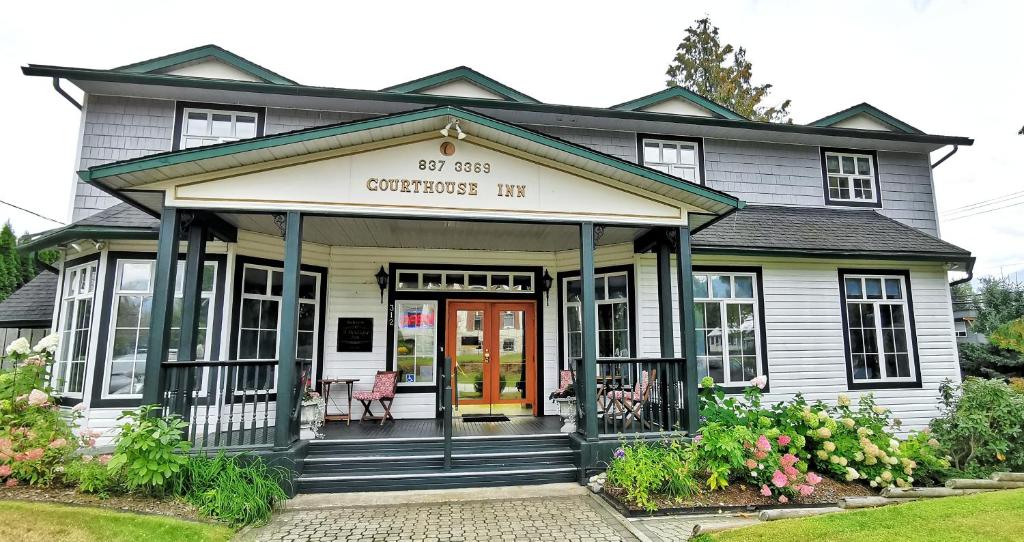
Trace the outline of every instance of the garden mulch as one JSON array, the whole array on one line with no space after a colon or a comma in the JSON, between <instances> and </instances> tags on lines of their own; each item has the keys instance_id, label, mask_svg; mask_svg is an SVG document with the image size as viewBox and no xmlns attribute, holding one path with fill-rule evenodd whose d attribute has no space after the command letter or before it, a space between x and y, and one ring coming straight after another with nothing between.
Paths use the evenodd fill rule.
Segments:
<instances>
[{"instance_id":1,"label":"garden mulch","mask_svg":"<svg viewBox=\"0 0 1024 542\"><path fill-rule=\"evenodd\" d=\"M788 508L833 506L841 499L847 497L878 495L876 491L856 483L840 482L824 476L822 482L815 486L815 492L811 496L791 499L788 504L781 504L774 498L762 496L757 487L747 484L736 482L723 489L712 491L703 491L685 500L667 496L659 496L655 498L658 509L657 514L676 514L705 513L722 511L755 510L770 508ZM625 501L626 490L606 484L603 491L605 495L620 511L631 516L647 515L648 512Z\"/></svg>"},{"instance_id":2,"label":"garden mulch","mask_svg":"<svg viewBox=\"0 0 1024 542\"><path fill-rule=\"evenodd\" d=\"M56 503L70 505L90 506L127 512L165 516L193 521L210 522L211 520L201 517L195 507L179 499L161 499L136 495L114 495L104 498L94 495L80 493L71 487L49 487L17 486L15 487L0 487L0 500L15 500Z\"/></svg>"}]
</instances>

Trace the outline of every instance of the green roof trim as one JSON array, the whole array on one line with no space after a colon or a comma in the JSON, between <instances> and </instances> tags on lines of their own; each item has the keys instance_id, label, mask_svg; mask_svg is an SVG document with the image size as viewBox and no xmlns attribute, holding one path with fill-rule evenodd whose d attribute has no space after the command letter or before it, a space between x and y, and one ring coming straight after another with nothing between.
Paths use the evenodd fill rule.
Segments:
<instances>
[{"instance_id":1,"label":"green roof trim","mask_svg":"<svg viewBox=\"0 0 1024 542\"><path fill-rule=\"evenodd\" d=\"M910 134L924 134L926 133L902 121L869 104L864 102L810 123L810 126L825 127L829 127L860 114L865 114L899 131Z\"/></svg>"},{"instance_id":2,"label":"green roof trim","mask_svg":"<svg viewBox=\"0 0 1024 542\"><path fill-rule=\"evenodd\" d=\"M628 162L612 156L507 123L476 113L449 106L434 108L341 124L332 125L210 146L172 152L96 166L79 172L79 177L88 182L93 182L104 178L200 160L231 155L249 151L258 150L421 120L449 116L475 123L561 151L655 181L734 208L742 208L745 204L733 196L679 179L652 169Z\"/></svg>"},{"instance_id":3,"label":"green roof trim","mask_svg":"<svg viewBox=\"0 0 1024 542\"><path fill-rule=\"evenodd\" d=\"M944 145L971 145L975 142L969 137L877 131L726 119L707 117L684 116L662 113L639 111L628 111L597 107L536 103L390 92L304 85L289 86L259 82L212 79L151 73L132 73L120 71L30 64L21 68L24 75L66 79L77 85L83 81L156 86L318 98L364 100L426 106L449 105L467 107L603 118L634 121L661 122L700 126L724 127L775 133L796 134Z\"/></svg>"},{"instance_id":4,"label":"green roof trim","mask_svg":"<svg viewBox=\"0 0 1024 542\"><path fill-rule=\"evenodd\" d=\"M23 243L18 245L17 250L22 253L29 253L48 248L68 242L85 239L110 239L141 240L156 239L158 235L158 230L149 228L102 226L79 226L71 223L71 225L39 233Z\"/></svg>"},{"instance_id":5,"label":"green roof trim","mask_svg":"<svg viewBox=\"0 0 1024 542\"><path fill-rule=\"evenodd\" d=\"M115 68L115 71L119 71L135 73L153 73L182 64L208 58L215 58L242 71L269 83L288 85L296 85L296 82L248 60L216 45L210 44Z\"/></svg>"},{"instance_id":6,"label":"green roof trim","mask_svg":"<svg viewBox=\"0 0 1024 542\"><path fill-rule=\"evenodd\" d=\"M682 99L708 110L720 118L735 120L750 120L745 117L715 102L681 86L673 86L663 90L620 104L612 106L611 109L627 111L637 111L656 104L675 98Z\"/></svg>"},{"instance_id":7,"label":"green roof trim","mask_svg":"<svg viewBox=\"0 0 1024 542\"><path fill-rule=\"evenodd\" d=\"M521 103L542 103L527 95L509 87L466 66L460 66L448 70L382 89L382 92L409 93L416 93L462 79L472 83L509 100Z\"/></svg>"}]
</instances>

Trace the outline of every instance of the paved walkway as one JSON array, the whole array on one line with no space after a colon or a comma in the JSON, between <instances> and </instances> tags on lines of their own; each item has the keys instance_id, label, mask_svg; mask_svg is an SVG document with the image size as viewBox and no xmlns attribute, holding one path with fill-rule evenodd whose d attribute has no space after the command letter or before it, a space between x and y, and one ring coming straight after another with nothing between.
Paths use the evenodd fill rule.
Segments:
<instances>
[{"instance_id":1,"label":"paved walkway","mask_svg":"<svg viewBox=\"0 0 1024 542\"><path fill-rule=\"evenodd\" d=\"M465 542L488 541L639 541L610 510L599 503L580 486L573 484L554 484L546 491L531 488L498 488L468 492L408 492L404 495L383 493L329 496L312 495L290 501L286 509L278 513L267 526L239 534L239 540L244 542L353 540L368 541Z\"/></svg>"}]
</instances>

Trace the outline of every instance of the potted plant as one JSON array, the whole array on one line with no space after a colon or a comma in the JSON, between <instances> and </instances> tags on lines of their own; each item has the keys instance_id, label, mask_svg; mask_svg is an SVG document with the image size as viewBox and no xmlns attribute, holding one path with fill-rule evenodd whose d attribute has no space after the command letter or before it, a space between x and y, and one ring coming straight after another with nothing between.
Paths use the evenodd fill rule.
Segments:
<instances>
[{"instance_id":1,"label":"potted plant","mask_svg":"<svg viewBox=\"0 0 1024 542\"><path fill-rule=\"evenodd\" d=\"M577 413L577 402L575 394L575 385L571 384L567 386L555 391L550 394L549 399L558 404L559 408L559 414L563 421L563 425L560 430L565 433L570 433L576 431Z\"/></svg>"},{"instance_id":2,"label":"potted plant","mask_svg":"<svg viewBox=\"0 0 1024 542\"><path fill-rule=\"evenodd\" d=\"M311 382L307 382L301 405L300 418L300 438L307 440L322 437L321 429L323 428L326 411L326 406L324 398L316 391L312 389Z\"/></svg>"}]
</instances>

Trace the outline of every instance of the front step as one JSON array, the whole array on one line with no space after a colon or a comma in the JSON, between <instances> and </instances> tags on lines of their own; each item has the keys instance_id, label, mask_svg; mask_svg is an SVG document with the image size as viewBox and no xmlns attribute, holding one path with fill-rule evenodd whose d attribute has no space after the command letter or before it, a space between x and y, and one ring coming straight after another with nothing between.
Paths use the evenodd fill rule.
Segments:
<instances>
[{"instance_id":1,"label":"front step","mask_svg":"<svg viewBox=\"0 0 1024 542\"><path fill-rule=\"evenodd\" d=\"M454 437L453 442L452 466L450 470L443 470L443 439L437 437L401 439L310 441L302 473L296 480L299 493L410 490L538 484L575 481L577 477L576 454L570 447L568 437L563 434L546 435Z\"/></svg>"}]
</instances>

